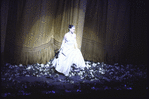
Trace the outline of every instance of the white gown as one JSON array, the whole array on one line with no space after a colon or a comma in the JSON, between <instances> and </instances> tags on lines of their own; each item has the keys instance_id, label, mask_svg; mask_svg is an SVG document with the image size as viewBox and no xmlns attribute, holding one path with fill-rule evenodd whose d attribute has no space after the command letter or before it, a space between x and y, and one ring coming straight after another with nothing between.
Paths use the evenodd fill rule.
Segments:
<instances>
[{"instance_id":1,"label":"white gown","mask_svg":"<svg viewBox=\"0 0 149 99\"><path fill-rule=\"evenodd\" d=\"M62 73L66 76L68 76L71 68L72 64L75 64L76 66L76 68L84 69L85 65L85 62L81 52L79 49L75 49L74 47L74 43L76 42L75 38L74 38L70 36L69 36L65 39L66 41L67 42L62 45L63 47L64 48L60 50L57 60L55 57L54 60L52 62L53 65L58 72Z\"/></svg>"}]
</instances>

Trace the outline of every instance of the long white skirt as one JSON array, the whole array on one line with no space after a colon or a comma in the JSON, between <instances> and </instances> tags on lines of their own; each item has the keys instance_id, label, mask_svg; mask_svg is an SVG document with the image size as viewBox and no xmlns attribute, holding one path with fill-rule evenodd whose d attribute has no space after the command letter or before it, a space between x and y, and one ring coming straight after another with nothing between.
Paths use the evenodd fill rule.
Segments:
<instances>
[{"instance_id":1,"label":"long white skirt","mask_svg":"<svg viewBox=\"0 0 149 99\"><path fill-rule=\"evenodd\" d=\"M63 51L60 51L60 52L57 59L55 57L54 60L53 59L52 63L57 71L64 74L66 76L68 76L72 65L73 64L77 65L76 66L76 68L84 69L85 65L85 62L81 52L79 49L67 49L67 50L64 55Z\"/></svg>"}]
</instances>

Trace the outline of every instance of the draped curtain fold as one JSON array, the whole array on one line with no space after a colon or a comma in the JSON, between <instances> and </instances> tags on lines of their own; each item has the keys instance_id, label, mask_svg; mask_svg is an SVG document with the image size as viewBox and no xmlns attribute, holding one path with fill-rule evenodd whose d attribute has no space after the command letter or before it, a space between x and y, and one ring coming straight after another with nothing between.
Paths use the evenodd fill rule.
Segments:
<instances>
[{"instance_id":1,"label":"draped curtain fold","mask_svg":"<svg viewBox=\"0 0 149 99\"><path fill-rule=\"evenodd\" d=\"M80 48L82 53L85 60L90 60L96 62L98 61L112 64L115 62L121 62L129 59L130 62L139 60L146 55L147 51L146 47L147 45L146 39L147 41L146 33L147 27L145 10L143 6L146 5L138 0L74 0L2 0L1 13L2 16L1 21L1 38L2 44L1 50L4 51L5 61L9 62L13 64L20 64L45 63L54 58L54 51L60 48L61 43L64 36L68 31L68 25L71 24L76 27L75 34L76 32L77 38L78 48Z\"/></svg>"},{"instance_id":2,"label":"draped curtain fold","mask_svg":"<svg viewBox=\"0 0 149 99\"><path fill-rule=\"evenodd\" d=\"M107 18L106 20L107 14L107 2L109 1L105 0L88 0L87 5L85 19L84 25L83 38L82 44L83 48L82 46L82 51L83 55L86 60L97 61L95 62L100 61L104 61L104 50L106 31L105 32L106 28L106 22Z\"/></svg>"}]
</instances>

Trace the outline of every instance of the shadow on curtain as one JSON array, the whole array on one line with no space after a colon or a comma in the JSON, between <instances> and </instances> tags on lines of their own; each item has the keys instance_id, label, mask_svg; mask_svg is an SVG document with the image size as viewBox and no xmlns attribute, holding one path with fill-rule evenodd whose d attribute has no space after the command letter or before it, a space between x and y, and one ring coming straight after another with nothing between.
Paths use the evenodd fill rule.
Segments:
<instances>
[{"instance_id":1,"label":"shadow on curtain","mask_svg":"<svg viewBox=\"0 0 149 99\"><path fill-rule=\"evenodd\" d=\"M82 50L83 55L86 60L91 60L97 62L97 61L104 62L109 64L120 63L124 64L128 63L139 64L146 64L147 60L147 36L146 38L147 32L147 24L146 19L147 21L147 16L145 8L145 2L142 0L112 0L88 0L87 3L85 17L84 27L83 31Z\"/></svg>"}]
</instances>

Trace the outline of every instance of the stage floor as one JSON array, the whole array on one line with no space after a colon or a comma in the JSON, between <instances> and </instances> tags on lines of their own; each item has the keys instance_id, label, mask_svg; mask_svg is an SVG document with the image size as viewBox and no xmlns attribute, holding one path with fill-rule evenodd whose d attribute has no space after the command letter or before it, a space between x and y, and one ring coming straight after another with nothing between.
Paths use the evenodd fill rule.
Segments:
<instances>
[{"instance_id":1,"label":"stage floor","mask_svg":"<svg viewBox=\"0 0 149 99\"><path fill-rule=\"evenodd\" d=\"M46 64L41 64L23 65L12 65L8 63L7 63L3 66L1 66L1 97L8 97L12 98L19 97L19 98L23 97L29 98L33 97L50 98L70 98L70 97L75 99L78 98L93 99L98 98L96 99L103 98L143 98L147 97L148 86L147 83L147 66L142 64L143 65L121 64L116 63L112 65L102 63L104 62L99 62L95 63L90 61L85 61L87 67L84 70L72 69L69 76L67 77L66 77L62 74L57 72L54 68L51 63L51 61L50 61Z\"/></svg>"}]
</instances>

